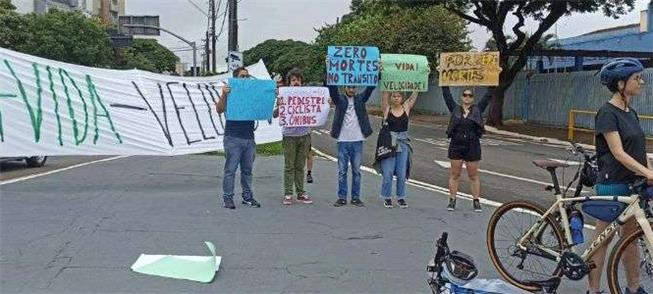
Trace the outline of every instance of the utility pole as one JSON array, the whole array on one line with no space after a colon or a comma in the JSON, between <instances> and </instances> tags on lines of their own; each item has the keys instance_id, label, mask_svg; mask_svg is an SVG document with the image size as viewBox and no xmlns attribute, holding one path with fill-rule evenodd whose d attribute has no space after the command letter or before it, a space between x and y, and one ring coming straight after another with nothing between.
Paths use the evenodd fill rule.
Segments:
<instances>
[{"instance_id":1,"label":"utility pole","mask_svg":"<svg viewBox=\"0 0 653 294\"><path fill-rule=\"evenodd\" d=\"M204 39L205 43L204 42L204 47L205 57L203 61L205 70L208 72L212 71L211 70L210 65L210 56L211 51L210 46L210 35L209 31L206 31L206 39Z\"/></svg>"},{"instance_id":2,"label":"utility pole","mask_svg":"<svg viewBox=\"0 0 653 294\"><path fill-rule=\"evenodd\" d=\"M228 0L229 17L228 45L228 51L238 51L238 31L237 8L237 0Z\"/></svg>"},{"instance_id":3,"label":"utility pole","mask_svg":"<svg viewBox=\"0 0 653 294\"><path fill-rule=\"evenodd\" d=\"M216 21L217 13L215 4L215 0L209 0L210 4L211 29L211 43L212 49L211 53L212 59L211 68L213 72L217 72L216 63Z\"/></svg>"}]
</instances>

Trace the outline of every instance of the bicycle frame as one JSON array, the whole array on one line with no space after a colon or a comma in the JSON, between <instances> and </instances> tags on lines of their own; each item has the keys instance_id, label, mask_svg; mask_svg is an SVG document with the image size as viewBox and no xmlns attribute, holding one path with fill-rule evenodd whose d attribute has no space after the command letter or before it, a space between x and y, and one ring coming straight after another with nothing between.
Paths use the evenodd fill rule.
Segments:
<instances>
[{"instance_id":1,"label":"bicycle frame","mask_svg":"<svg viewBox=\"0 0 653 294\"><path fill-rule=\"evenodd\" d=\"M623 211L617 219L608 225L604 231L599 234L586 250L582 253L581 258L587 262L599 247L613 236L617 232L618 226L624 223L634 216L639 226L642 230L647 240L646 245L650 253L653 252L653 230L651 226L644 210L639 206L640 200L637 194L629 196L595 196L583 197L563 198L563 194L556 194L557 200L529 230L519 241L516 245L523 250L528 250L523 244L532 236L541 233L544 228L545 219L556 211L560 213L561 217L562 227L567 244L571 244L570 247L574 246L569 225L568 216L564 204L568 202L584 202L590 200L598 200L617 201L628 204L627 208ZM560 261L562 254L539 245L537 245L538 249L556 259L556 261Z\"/></svg>"}]
</instances>

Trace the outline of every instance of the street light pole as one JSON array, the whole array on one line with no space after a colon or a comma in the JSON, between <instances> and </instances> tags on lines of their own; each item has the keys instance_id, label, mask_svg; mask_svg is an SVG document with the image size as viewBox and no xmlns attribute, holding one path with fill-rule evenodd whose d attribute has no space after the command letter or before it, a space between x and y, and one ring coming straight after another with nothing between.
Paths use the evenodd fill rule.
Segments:
<instances>
[{"instance_id":1,"label":"street light pole","mask_svg":"<svg viewBox=\"0 0 653 294\"><path fill-rule=\"evenodd\" d=\"M189 41L182 37L170 31L160 27L151 25L129 24L125 24L122 26L126 27L131 28L129 27L138 28L148 28L160 30L168 33L186 43L192 48L193 52L193 60L192 75L195 76L197 75L197 51L196 42L193 42Z\"/></svg>"}]
</instances>

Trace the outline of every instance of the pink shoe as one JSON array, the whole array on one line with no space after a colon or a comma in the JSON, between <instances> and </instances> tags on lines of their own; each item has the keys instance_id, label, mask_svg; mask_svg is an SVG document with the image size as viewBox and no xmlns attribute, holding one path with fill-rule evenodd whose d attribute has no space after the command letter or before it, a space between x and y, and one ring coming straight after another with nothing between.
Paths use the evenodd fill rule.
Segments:
<instances>
[{"instance_id":1,"label":"pink shoe","mask_svg":"<svg viewBox=\"0 0 653 294\"><path fill-rule=\"evenodd\" d=\"M292 200L292 195L285 195L283 201L283 205L292 205L293 201Z\"/></svg>"},{"instance_id":2,"label":"pink shoe","mask_svg":"<svg viewBox=\"0 0 653 294\"><path fill-rule=\"evenodd\" d=\"M312 204L313 202L308 196L307 194L303 194L297 197L297 201L304 204Z\"/></svg>"}]
</instances>

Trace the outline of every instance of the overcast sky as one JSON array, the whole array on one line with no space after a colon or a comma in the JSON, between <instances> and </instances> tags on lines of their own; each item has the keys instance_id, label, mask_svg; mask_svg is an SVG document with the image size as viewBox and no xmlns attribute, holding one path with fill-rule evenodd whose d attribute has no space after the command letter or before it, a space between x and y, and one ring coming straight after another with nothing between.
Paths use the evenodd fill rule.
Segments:
<instances>
[{"instance_id":1,"label":"overcast sky","mask_svg":"<svg viewBox=\"0 0 653 294\"><path fill-rule=\"evenodd\" d=\"M349 11L350 0L240 0L238 9L240 50L245 50L267 39L292 39L311 42L317 35L313 28L321 26L326 23L335 23L337 18ZM207 28L207 18L187 0L126 0L126 15L160 15L161 26L177 33L189 40L201 43ZM561 38L570 37L600 29L639 22L640 10L645 10L649 0L636 0L635 9L626 15L616 20L606 17L599 13L581 15L577 14L561 19L557 25L557 35ZM478 48L482 48L489 35L484 28L471 25L473 45ZM181 49L186 45L164 33L159 39L162 44L173 49ZM218 51L219 60L223 60L226 53L226 40L227 34L225 25L224 31L219 40ZM183 62L192 62L192 55L190 51L175 52L181 57ZM208 7L208 0L191 0L198 5L202 7ZM224 11L225 1L216 0L222 2L220 12ZM536 26L531 23L527 27L531 30L535 30ZM217 26L218 32L221 26L221 13ZM556 32L555 27L550 31ZM504 30L509 31L510 26Z\"/></svg>"}]
</instances>

